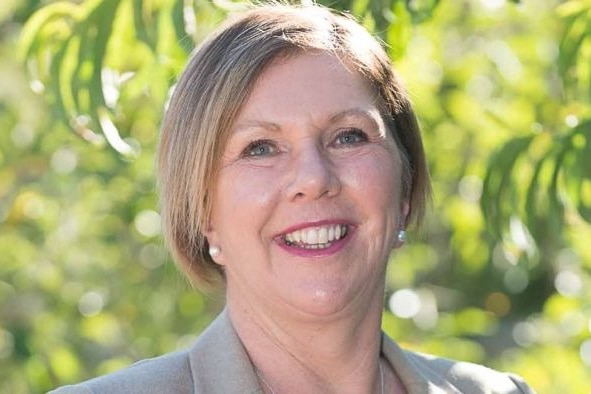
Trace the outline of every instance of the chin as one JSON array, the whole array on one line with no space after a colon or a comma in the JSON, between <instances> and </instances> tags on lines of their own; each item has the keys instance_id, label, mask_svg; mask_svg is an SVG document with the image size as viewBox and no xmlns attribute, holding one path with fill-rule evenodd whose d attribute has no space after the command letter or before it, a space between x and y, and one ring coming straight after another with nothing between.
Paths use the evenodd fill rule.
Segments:
<instances>
[{"instance_id":1,"label":"chin","mask_svg":"<svg viewBox=\"0 0 591 394\"><path fill-rule=\"evenodd\" d=\"M306 290L304 294L300 294L291 302L292 306L300 312L302 316L319 319L328 318L332 318L343 315L353 310L354 303L360 301L355 299L354 292L345 290L342 286L337 288L333 287L325 286ZM369 305L364 305L363 309L366 311L369 309Z\"/></svg>"}]
</instances>

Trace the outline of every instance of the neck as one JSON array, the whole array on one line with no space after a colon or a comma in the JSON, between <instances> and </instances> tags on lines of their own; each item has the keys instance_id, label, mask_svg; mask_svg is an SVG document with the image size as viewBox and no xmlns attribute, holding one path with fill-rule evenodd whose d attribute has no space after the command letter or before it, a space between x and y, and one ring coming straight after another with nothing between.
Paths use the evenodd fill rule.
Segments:
<instances>
[{"instance_id":1,"label":"neck","mask_svg":"<svg viewBox=\"0 0 591 394\"><path fill-rule=\"evenodd\" d=\"M383 304L382 289L377 289L378 299L368 308L353 308L349 311L342 311L332 316L313 317L281 312L284 308L273 309L255 302L250 302L242 297L235 297L228 290L228 310L233 324L255 367L258 371L259 377L268 391L280 392L367 393L380 393L381 378L380 374L381 318Z\"/></svg>"}]
</instances>

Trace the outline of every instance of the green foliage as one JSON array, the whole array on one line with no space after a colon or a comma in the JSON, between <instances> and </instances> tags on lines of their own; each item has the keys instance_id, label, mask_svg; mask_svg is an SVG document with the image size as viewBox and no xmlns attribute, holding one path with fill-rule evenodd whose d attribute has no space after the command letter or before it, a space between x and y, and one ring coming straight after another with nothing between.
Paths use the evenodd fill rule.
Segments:
<instances>
[{"instance_id":1,"label":"green foliage","mask_svg":"<svg viewBox=\"0 0 591 394\"><path fill-rule=\"evenodd\" d=\"M461 338L479 346L464 354L468 358L502 368L509 368L523 375L541 392L585 392L589 386L589 342L591 307L589 292L591 262L588 247L580 243L590 235L588 182L589 178L589 88L580 88L590 64L579 48L568 54L564 48L573 48L573 37L588 36L589 30L574 30L572 14L565 11L576 4L579 18L587 25L590 2L566 2L560 5L525 1L518 6L505 5L494 7L495 2L471 1L461 7L442 1L432 18L414 27L408 49L397 65L407 81L422 123L435 189L435 207L423 245L410 245L393 258L389 279L393 289L405 287L415 292L425 310L438 310L426 317L421 307L411 319L416 326L426 329L426 335L412 340L429 350L443 355L452 341ZM478 332L454 331L449 327L469 327L475 318L459 319L465 307L475 307L493 316L494 322ZM549 354L557 347L562 347L563 360L578 378L566 382L559 377L558 359L532 363L533 355ZM412 249L432 249L418 258ZM437 256L435 265L423 256ZM413 265L413 275L407 275L405 269ZM551 378L537 379L542 372Z\"/></svg>"},{"instance_id":2,"label":"green foliage","mask_svg":"<svg viewBox=\"0 0 591 394\"><path fill-rule=\"evenodd\" d=\"M19 48L21 57L26 60L35 89L44 90L58 117L82 138L99 145L105 141L114 149L127 158L137 157L142 143L132 134L123 139L120 130L132 131L135 109L144 110L153 103L145 104L146 96L160 108L165 100L172 80L182 67L193 44L191 33L198 39L220 21L224 13L209 4L203 4L190 11L185 10L182 1L168 0L153 2L134 0L94 0L76 4L65 1L51 3L35 12L28 21L23 31ZM196 23L200 24L199 36L196 35ZM121 126L125 121L133 123Z\"/></svg>"},{"instance_id":3,"label":"green foliage","mask_svg":"<svg viewBox=\"0 0 591 394\"><path fill-rule=\"evenodd\" d=\"M489 170L486 175L481 203L485 219L497 239L506 234L510 223L520 222L537 250L525 259L535 262L545 256L553 256L563 245L562 235L566 234L565 227L575 221L583 220L587 224L591 223L591 196L589 192L591 177L591 146L588 141L591 136L591 121L589 65L591 53L587 48L591 48L591 2L574 0L566 2L557 7L556 12L565 26L560 33L557 57L558 70L547 70L558 75L561 85L547 92L558 97L543 96L546 101L538 104L542 109L537 122L532 125L531 130L509 140L491 157ZM515 126L496 115L496 122L503 128L509 130ZM555 116L549 116L548 111L552 111ZM550 264L546 264L546 269L550 269Z\"/></svg>"},{"instance_id":4,"label":"green foliage","mask_svg":"<svg viewBox=\"0 0 591 394\"><path fill-rule=\"evenodd\" d=\"M550 1L338 0L325 3L352 13L384 40L413 97L422 126L435 189L434 205L422 234L414 233L410 243L393 255L388 274L388 311L384 313L384 329L406 346L454 358L470 360L520 373L540 392L585 393L591 385L591 99L591 4L590 0ZM173 350L194 338L221 306L221 297L193 292L177 274L162 245L153 176L153 158L161 113L171 85L193 47L227 15L241 11L241 2L156 0L27 1L3 1L0 11L0 187L0 392L37 392L118 369L137 359Z\"/></svg>"}]
</instances>

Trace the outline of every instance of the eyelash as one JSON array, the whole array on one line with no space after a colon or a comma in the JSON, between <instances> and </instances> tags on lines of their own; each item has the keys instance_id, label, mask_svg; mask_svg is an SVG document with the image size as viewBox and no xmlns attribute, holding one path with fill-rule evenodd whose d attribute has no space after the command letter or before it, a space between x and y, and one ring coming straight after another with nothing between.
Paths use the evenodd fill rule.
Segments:
<instances>
[{"instance_id":1,"label":"eyelash","mask_svg":"<svg viewBox=\"0 0 591 394\"><path fill-rule=\"evenodd\" d=\"M362 130L357 128L351 128L343 131L338 134L335 139L335 145L354 145L366 142L368 141L368 137L366 133ZM353 142L339 142L340 139L344 137L350 137L352 136L358 139Z\"/></svg>"},{"instance_id":2,"label":"eyelash","mask_svg":"<svg viewBox=\"0 0 591 394\"><path fill-rule=\"evenodd\" d=\"M247 158L256 158L276 154L278 151L277 145L274 141L266 139L259 140L255 140L249 143L242 153L242 157ZM330 145L339 146L356 145L369 141L367 134L360 129L356 128L351 128L340 131L336 136L334 142ZM343 138L350 138L352 137L357 140L350 142L345 142L339 141ZM259 150L264 148L269 147L273 150L270 152L262 152Z\"/></svg>"},{"instance_id":3,"label":"eyelash","mask_svg":"<svg viewBox=\"0 0 591 394\"><path fill-rule=\"evenodd\" d=\"M247 147L243 151L241 156L248 158L254 158L268 155L269 154L274 155L277 151L276 145L273 141L265 139L260 140L256 140L249 143ZM275 151L268 153L255 152L256 149L267 147L268 146L272 147Z\"/></svg>"}]
</instances>

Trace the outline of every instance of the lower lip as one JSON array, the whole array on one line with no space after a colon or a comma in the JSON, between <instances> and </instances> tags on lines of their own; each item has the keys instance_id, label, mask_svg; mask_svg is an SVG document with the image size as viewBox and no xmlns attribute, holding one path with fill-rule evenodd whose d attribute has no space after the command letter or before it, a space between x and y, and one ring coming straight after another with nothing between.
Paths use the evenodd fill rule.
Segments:
<instances>
[{"instance_id":1,"label":"lower lip","mask_svg":"<svg viewBox=\"0 0 591 394\"><path fill-rule=\"evenodd\" d=\"M310 249L292 246L285 243L282 239L278 241L279 246L290 254L302 257L311 258L315 258L328 256L333 255L340 251L348 242L352 234L352 230L353 229L349 228L347 234L342 238L338 240L333 242L329 247L320 249Z\"/></svg>"}]
</instances>

